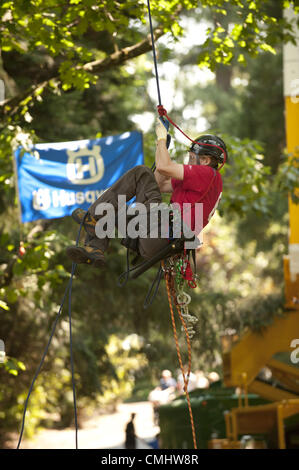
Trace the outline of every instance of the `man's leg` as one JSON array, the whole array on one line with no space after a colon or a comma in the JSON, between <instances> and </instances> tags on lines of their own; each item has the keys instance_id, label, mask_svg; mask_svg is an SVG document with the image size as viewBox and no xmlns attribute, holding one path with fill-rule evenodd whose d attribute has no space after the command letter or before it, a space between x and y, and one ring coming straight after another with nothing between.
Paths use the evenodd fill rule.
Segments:
<instances>
[{"instance_id":1,"label":"man's leg","mask_svg":"<svg viewBox=\"0 0 299 470\"><path fill-rule=\"evenodd\" d=\"M167 238L141 238L143 239L139 239L139 251L141 256L146 259L150 259L157 253L168 245L169 245L169 242Z\"/></svg>"},{"instance_id":2,"label":"man's leg","mask_svg":"<svg viewBox=\"0 0 299 470\"><path fill-rule=\"evenodd\" d=\"M126 211L127 206L126 202L130 201L135 195L136 199L136 203L143 203L148 210L151 203L160 203L162 199L161 197L161 193L153 173L149 168L143 165L139 165L128 171L115 183L108 189L92 204L88 210L88 216L96 222L102 217L96 214L99 204L107 203L112 204L115 210L115 219L117 229L118 213L120 211ZM88 230L85 242L86 246L92 246L100 249L104 252L108 247L109 241L108 237L102 239L97 237L95 231L95 225L93 230ZM125 196L123 206L119 206L118 196Z\"/></svg>"},{"instance_id":3,"label":"man's leg","mask_svg":"<svg viewBox=\"0 0 299 470\"><path fill-rule=\"evenodd\" d=\"M138 246L139 252L142 257L146 259L150 259L169 244L169 240L170 216L170 210L169 205L163 203L153 207L150 214L148 214L147 233L146 237L141 236L138 240Z\"/></svg>"},{"instance_id":4,"label":"man's leg","mask_svg":"<svg viewBox=\"0 0 299 470\"><path fill-rule=\"evenodd\" d=\"M149 209L151 203L160 203L162 199L160 190L153 173L147 166L139 165L130 170L100 196L88 209L84 225L87 233L85 244L87 250L91 251L92 249L99 250L103 254L108 247L109 241L109 237L101 238L96 237L95 224L102 217L96 214L98 205L102 203L110 203L114 207L116 220L118 219L117 215L119 210L126 210L126 203L136 196L136 202L142 203ZM81 248L81 253L77 250L79 256L76 261L74 259L76 251L76 246L68 251L68 255L76 262L85 262L87 261L79 261L83 248ZM118 207L118 195L125 196L125 200L122 207Z\"/></svg>"}]
</instances>

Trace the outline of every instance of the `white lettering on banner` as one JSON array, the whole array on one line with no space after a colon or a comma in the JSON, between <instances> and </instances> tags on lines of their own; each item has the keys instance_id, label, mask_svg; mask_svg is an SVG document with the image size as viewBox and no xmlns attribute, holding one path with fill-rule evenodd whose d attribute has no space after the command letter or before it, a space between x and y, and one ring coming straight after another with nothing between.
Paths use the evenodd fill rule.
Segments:
<instances>
[{"instance_id":1,"label":"white lettering on banner","mask_svg":"<svg viewBox=\"0 0 299 470\"><path fill-rule=\"evenodd\" d=\"M86 202L91 203L91 204L94 203L96 199L95 195L95 191L87 191L85 194L85 198Z\"/></svg>"},{"instance_id":2,"label":"white lettering on banner","mask_svg":"<svg viewBox=\"0 0 299 470\"><path fill-rule=\"evenodd\" d=\"M52 201L53 207L63 207L67 205L67 198L66 194L67 194L65 190L61 190L59 191L53 191L52 194Z\"/></svg>"},{"instance_id":3,"label":"white lettering on banner","mask_svg":"<svg viewBox=\"0 0 299 470\"><path fill-rule=\"evenodd\" d=\"M77 151L67 150L68 160L66 167L67 176L70 181L74 184L89 184L97 182L102 179L104 172L104 162L102 157L100 153L102 148L98 145L94 145L92 149L86 148L82 148Z\"/></svg>"},{"instance_id":4,"label":"white lettering on banner","mask_svg":"<svg viewBox=\"0 0 299 470\"><path fill-rule=\"evenodd\" d=\"M83 192L76 192L75 195L76 200L76 204L83 204L85 200L85 196Z\"/></svg>"},{"instance_id":5,"label":"white lettering on banner","mask_svg":"<svg viewBox=\"0 0 299 470\"><path fill-rule=\"evenodd\" d=\"M32 204L34 210L43 211L47 210L51 208L55 208L69 206L74 206L79 204L83 204L86 202L90 204L96 201L103 191L95 190L89 190L85 192L82 191L78 192L62 190L55 190L51 191L48 189L39 189L32 192Z\"/></svg>"},{"instance_id":6,"label":"white lettering on banner","mask_svg":"<svg viewBox=\"0 0 299 470\"><path fill-rule=\"evenodd\" d=\"M33 208L36 210L47 210L50 208L51 204L51 200L50 193L49 189L38 189L38 190L32 192L32 198Z\"/></svg>"}]
</instances>

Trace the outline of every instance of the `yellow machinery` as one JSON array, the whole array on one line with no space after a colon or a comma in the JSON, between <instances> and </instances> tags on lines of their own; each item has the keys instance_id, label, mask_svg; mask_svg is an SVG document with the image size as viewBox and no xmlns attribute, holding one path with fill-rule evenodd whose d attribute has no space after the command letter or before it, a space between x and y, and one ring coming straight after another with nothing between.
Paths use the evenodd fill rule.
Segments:
<instances>
[{"instance_id":1,"label":"yellow machinery","mask_svg":"<svg viewBox=\"0 0 299 470\"><path fill-rule=\"evenodd\" d=\"M289 197L289 254L284 259L284 270L286 307L285 316L277 317L271 326L266 328L262 334L248 332L238 341L233 342L230 347L223 351L223 362L224 384L229 387L236 387L240 392L239 406L226 414L226 435L227 439L210 441L209 448L236 448L240 447L239 437L243 435L268 434L276 431L278 446L281 450L286 448L284 424L285 419L299 413L299 367L295 365L288 365L274 358L276 353L287 352L291 355L295 346L299 346L299 207ZM284 48L284 77L285 117L288 154L299 156L299 98L298 94L299 70L299 29L297 45L287 44ZM275 387L264 381L259 380L258 373L265 367L283 387ZM257 394L273 403L265 405L249 406L247 396L249 392ZM284 12L290 18L295 19L294 11L289 9ZM299 362L299 348L296 356Z\"/></svg>"}]
</instances>

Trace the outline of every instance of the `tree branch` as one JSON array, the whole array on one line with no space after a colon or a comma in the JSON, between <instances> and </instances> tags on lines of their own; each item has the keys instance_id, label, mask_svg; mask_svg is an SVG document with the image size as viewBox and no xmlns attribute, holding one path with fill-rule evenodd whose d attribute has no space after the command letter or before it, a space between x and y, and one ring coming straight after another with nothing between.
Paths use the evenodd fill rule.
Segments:
<instances>
[{"instance_id":1,"label":"tree branch","mask_svg":"<svg viewBox=\"0 0 299 470\"><path fill-rule=\"evenodd\" d=\"M152 49L151 36L148 34L147 38L132 46L127 47L115 52L108 57L107 58L95 61L85 64L82 68L93 73L98 73L114 67L122 65L126 61L134 58L144 54ZM157 28L154 33L154 37L155 41L162 36L164 32L162 28Z\"/></svg>"},{"instance_id":2,"label":"tree branch","mask_svg":"<svg viewBox=\"0 0 299 470\"><path fill-rule=\"evenodd\" d=\"M94 74L105 71L114 67L120 66L129 60L144 54L152 49L151 37L149 34L145 39L131 46L116 51L104 59L94 61L87 63L82 66L77 66L76 69L78 70L82 69ZM60 83L61 81L59 76L55 75L51 75L41 82L37 84L33 84L29 88L15 96L4 101L0 107L0 118L2 121L6 118L10 117L11 118L18 113L21 103L31 97L33 98L39 95L41 89L47 87L50 81L54 80ZM162 36L164 32L162 27L158 27L154 32L154 37L155 41Z\"/></svg>"}]
</instances>

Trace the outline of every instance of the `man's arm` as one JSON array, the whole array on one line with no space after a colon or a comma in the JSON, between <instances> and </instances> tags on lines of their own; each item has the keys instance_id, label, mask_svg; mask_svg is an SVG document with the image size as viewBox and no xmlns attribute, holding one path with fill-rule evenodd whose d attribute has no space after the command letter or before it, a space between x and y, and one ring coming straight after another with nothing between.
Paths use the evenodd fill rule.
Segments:
<instances>
[{"instance_id":1,"label":"man's arm","mask_svg":"<svg viewBox=\"0 0 299 470\"><path fill-rule=\"evenodd\" d=\"M156 168L161 175L167 178L174 178L179 180L183 180L184 174L184 169L182 164L178 164L172 161L166 146L167 132L160 120L158 119L156 129L157 136L156 159Z\"/></svg>"},{"instance_id":2,"label":"man's arm","mask_svg":"<svg viewBox=\"0 0 299 470\"><path fill-rule=\"evenodd\" d=\"M156 170L155 171L154 175L158 185L161 192L162 193L172 193L173 191L172 185L171 182L171 178L165 176L158 172L160 171Z\"/></svg>"}]
</instances>

